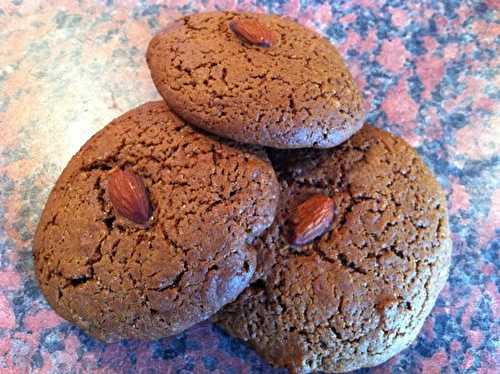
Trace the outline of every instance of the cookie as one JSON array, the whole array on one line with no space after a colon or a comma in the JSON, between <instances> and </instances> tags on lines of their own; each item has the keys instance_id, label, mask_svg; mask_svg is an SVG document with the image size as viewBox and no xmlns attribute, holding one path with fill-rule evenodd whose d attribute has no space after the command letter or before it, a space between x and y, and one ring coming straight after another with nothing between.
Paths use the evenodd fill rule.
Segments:
<instances>
[{"instance_id":1,"label":"cookie","mask_svg":"<svg viewBox=\"0 0 500 374\"><path fill-rule=\"evenodd\" d=\"M169 111L164 101L145 104L117 118L91 138L70 161L51 192L37 229L34 241L34 253L36 273L42 291L55 311L93 336L104 341L115 341L122 338L155 339L175 334L208 317L235 298L247 285L255 269L255 249L248 244L273 222L280 187L266 154L257 147L236 145L205 134L190 127Z\"/></svg>"},{"instance_id":2,"label":"cookie","mask_svg":"<svg viewBox=\"0 0 500 374\"><path fill-rule=\"evenodd\" d=\"M342 372L378 365L404 349L414 340L446 281L450 262L451 243L448 228L445 196L439 185L413 149L402 140L380 129L364 126L361 131L339 147L329 150L274 151L271 157L281 184L281 196L276 221L255 244L259 254L256 281L233 302L225 307L213 318L229 333L248 342L265 358L274 365L288 368L293 374L315 371ZM327 217L323 209L331 199L333 203L333 222L318 236L302 246L289 245L290 224L303 206L309 204L309 210ZM299 227L302 239L314 228ZM307 222L315 221L302 212Z\"/></svg>"},{"instance_id":3,"label":"cookie","mask_svg":"<svg viewBox=\"0 0 500 374\"><path fill-rule=\"evenodd\" d=\"M363 119L362 99L357 87L337 50L323 37L288 18L272 15L226 12L214 12L191 15L176 21L152 39L147 50L147 60L153 80L159 92L174 111L189 122L212 133L242 142L278 148L331 147L343 142L361 127Z\"/></svg>"}]
</instances>

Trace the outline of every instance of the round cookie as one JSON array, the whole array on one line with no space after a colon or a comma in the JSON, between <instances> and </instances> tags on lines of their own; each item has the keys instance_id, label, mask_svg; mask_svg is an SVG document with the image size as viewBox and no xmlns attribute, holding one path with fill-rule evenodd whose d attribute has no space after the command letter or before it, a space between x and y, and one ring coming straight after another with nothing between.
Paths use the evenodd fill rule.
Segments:
<instances>
[{"instance_id":1,"label":"round cookie","mask_svg":"<svg viewBox=\"0 0 500 374\"><path fill-rule=\"evenodd\" d=\"M329 150L275 151L271 156L281 184L281 196L276 220L256 243L259 256L255 282L232 303L215 315L213 319L232 335L248 342L273 365L286 367L295 374L314 371L341 372L378 365L404 349L415 339L447 278L451 252L445 197L439 185L413 149L402 140L380 129L365 126L342 146ZM329 230L308 244L300 247L289 245L285 239L289 220L297 206L314 194L323 194L333 199L335 205L333 223Z\"/></svg>"},{"instance_id":2,"label":"round cookie","mask_svg":"<svg viewBox=\"0 0 500 374\"><path fill-rule=\"evenodd\" d=\"M278 148L331 147L343 142L361 127L364 116L361 96L350 74L337 50L328 40L288 18L272 15L226 12L213 12L189 15L172 24L152 39L147 50L147 60L153 80L159 92L174 111L189 122L210 132L242 142ZM258 36L269 42L269 47L247 41Z\"/></svg>"},{"instance_id":3,"label":"round cookie","mask_svg":"<svg viewBox=\"0 0 500 374\"><path fill-rule=\"evenodd\" d=\"M233 301L248 284L254 272L256 263L255 249L248 244L273 222L280 188L271 165L263 150L222 141L191 128L170 112L164 102L153 102L142 105L117 118L91 138L69 162L50 195L38 226L34 241L35 268L40 286L50 305L62 316L98 339L112 341L124 338L155 339L175 334L210 316L227 303ZM151 216L147 222L134 223L133 215L123 215L135 200L130 198L131 191L139 191L142 182L151 208L139 210L137 220L149 212ZM124 174L137 176L124 182L113 177ZM116 191L110 185L118 183L122 186Z\"/></svg>"}]
</instances>

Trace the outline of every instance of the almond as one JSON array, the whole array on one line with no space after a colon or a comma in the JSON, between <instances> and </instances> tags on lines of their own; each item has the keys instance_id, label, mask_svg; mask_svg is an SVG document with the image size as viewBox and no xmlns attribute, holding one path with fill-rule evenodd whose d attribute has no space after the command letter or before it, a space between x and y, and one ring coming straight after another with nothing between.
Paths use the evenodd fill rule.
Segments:
<instances>
[{"instance_id":1,"label":"almond","mask_svg":"<svg viewBox=\"0 0 500 374\"><path fill-rule=\"evenodd\" d=\"M321 194L317 194L312 196L296 207L289 220L289 243L295 245L303 245L310 242L330 229L332 224L334 213L334 201L329 197Z\"/></svg>"},{"instance_id":2,"label":"almond","mask_svg":"<svg viewBox=\"0 0 500 374\"><path fill-rule=\"evenodd\" d=\"M249 43L255 45L262 47L271 47L275 43L276 39L275 34L265 25L254 19L237 19L230 22L230 29L240 37Z\"/></svg>"},{"instance_id":3,"label":"almond","mask_svg":"<svg viewBox=\"0 0 500 374\"><path fill-rule=\"evenodd\" d=\"M112 172L108 179L107 188L107 193L116 212L129 220L138 224L145 224L149 220L150 214L150 205L145 186L141 178L132 172L124 171L118 169Z\"/></svg>"}]
</instances>

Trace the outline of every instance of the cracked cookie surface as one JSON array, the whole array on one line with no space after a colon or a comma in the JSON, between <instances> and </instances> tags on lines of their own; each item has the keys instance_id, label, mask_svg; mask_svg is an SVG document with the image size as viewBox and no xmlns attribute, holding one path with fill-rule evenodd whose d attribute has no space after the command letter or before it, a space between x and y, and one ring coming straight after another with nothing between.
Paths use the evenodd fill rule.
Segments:
<instances>
[{"instance_id":1,"label":"cracked cookie surface","mask_svg":"<svg viewBox=\"0 0 500 374\"><path fill-rule=\"evenodd\" d=\"M35 267L40 286L49 303L60 315L79 326L91 335L105 341L113 341L123 338L155 339L177 333L208 317L233 299L248 285L256 266L255 250L248 244L273 222L280 187L265 152L258 147L237 145L193 129L169 111L164 101L145 104L126 113L113 121L90 139L71 160L63 172L50 195L38 226L34 242ZM132 172L141 177L146 186L154 215L147 227L138 226L115 214L106 189L107 177L116 168Z\"/></svg>"},{"instance_id":2,"label":"cracked cookie surface","mask_svg":"<svg viewBox=\"0 0 500 374\"><path fill-rule=\"evenodd\" d=\"M161 94L172 109L189 122L210 132L239 141L279 148L332 147L344 141L361 127L364 115L361 96L339 53L326 39L288 18L272 15L226 12L215 12L191 15L176 21L152 39L147 50L147 59L153 81ZM269 48L255 46L241 40L230 28L230 22L239 18L254 18L271 29L277 37L277 43Z\"/></svg>"},{"instance_id":3,"label":"cracked cookie surface","mask_svg":"<svg viewBox=\"0 0 500 374\"><path fill-rule=\"evenodd\" d=\"M328 150L273 151L269 154L281 184L281 196L276 220L257 241L258 263L253 284L241 294L235 302L224 307L213 319L229 333L248 342L265 358L275 365L285 367L296 373L316 371L341 372L378 365L408 346L415 339L447 278L451 252L445 197L440 186L413 149L401 139L381 130L365 125L359 132L339 147ZM285 241L286 221L293 208L315 193L327 194L335 201L335 215L332 229L310 244L300 247L289 246Z\"/></svg>"}]
</instances>

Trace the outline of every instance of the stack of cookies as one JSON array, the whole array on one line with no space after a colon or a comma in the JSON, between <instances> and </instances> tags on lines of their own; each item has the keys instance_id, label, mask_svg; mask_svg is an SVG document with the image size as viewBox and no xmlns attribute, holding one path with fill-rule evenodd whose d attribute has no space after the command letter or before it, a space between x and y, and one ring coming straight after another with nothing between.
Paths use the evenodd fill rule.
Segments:
<instances>
[{"instance_id":1,"label":"stack of cookies","mask_svg":"<svg viewBox=\"0 0 500 374\"><path fill-rule=\"evenodd\" d=\"M380 364L408 346L418 334L447 278L451 250L445 197L438 183L413 149L400 138L363 123L364 116L361 96L340 55L327 40L289 19L271 15L221 12L185 16L151 39L146 58L154 82L164 101L147 103L120 116L94 135L69 162L51 193L38 226L34 242L35 267L40 286L52 308L92 336L108 342L126 338L157 339L177 334L210 317L230 334L249 343L271 364L297 372L341 372Z\"/></svg>"}]
</instances>

